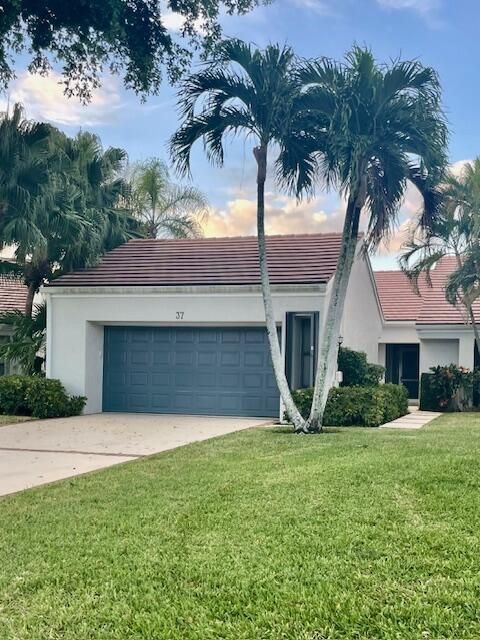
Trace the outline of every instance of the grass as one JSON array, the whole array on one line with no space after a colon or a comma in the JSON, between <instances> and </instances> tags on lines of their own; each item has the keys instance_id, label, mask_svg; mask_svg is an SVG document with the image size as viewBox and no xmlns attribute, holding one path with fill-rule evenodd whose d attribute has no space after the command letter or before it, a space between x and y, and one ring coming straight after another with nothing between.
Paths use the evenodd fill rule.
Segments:
<instances>
[{"instance_id":1,"label":"grass","mask_svg":"<svg viewBox=\"0 0 480 640\"><path fill-rule=\"evenodd\" d=\"M480 638L480 553L480 414L445 416L420 431L381 431L369 429L343 429L321 436L295 436L276 428L245 431L14 496L0 501L0 638L12 640L158 640L455 640Z\"/></svg>"},{"instance_id":2,"label":"grass","mask_svg":"<svg viewBox=\"0 0 480 640\"><path fill-rule=\"evenodd\" d=\"M31 417L19 416L0 415L0 427L3 426L18 423L24 422L32 419Z\"/></svg>"}]
</instances>

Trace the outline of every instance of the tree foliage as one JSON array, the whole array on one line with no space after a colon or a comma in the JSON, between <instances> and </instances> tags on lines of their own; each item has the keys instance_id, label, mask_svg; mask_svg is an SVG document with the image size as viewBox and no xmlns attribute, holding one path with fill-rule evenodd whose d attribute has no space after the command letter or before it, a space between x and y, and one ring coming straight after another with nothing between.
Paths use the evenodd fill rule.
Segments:
<instances>
[{"instance_id":1,"label":"tree foliage","mask_svg":"<svg viewBox=\"0 0 480 640\"><path fill-rule=\"evenodd\" d=\"M0 314L0 324L9 328L11 333L7 342L0 344L0 359L19 365L23 373L30 376L41 372L45 356L46 310L45 302L35 306L30 317L19 310L7 312Z\"/></svg>"},{"instance_id":2,"label":"tree foliage","mask_svg":"<svg viewBox=\"0 0 480 640\"><path fill-rule=\"evenodd\" d=\"M6 87L14 75L13 63L15 55L25 52L30 55L29 71L44 74L50 70L52 60L61 63L67 95L75 94L84 100L90 99L92 88L99 85L101 73L105 69L122 76L125 86L142 95L158 91L165 71L171 81L177 80L187 67L195 49L212 47L221 34L219 19L220 12L244 14L263 0L168 0L164 3L154 0L86 0L70 2L62 0L2 0L0 7L0 87ZM168 28L167 11L184 24L178 33Z\"/></svg>"},{"instance_id":3,"label":"tree foliage","mask_svg":"<svg viewBox=\"0 0 480 640\"><path fill-rule=\"evenodd\" d=\"M163 161L157 158L152 158L134 165L129 180L129 195L126 200L133 213L141 223L146 236L150 238L166 237L179 238L198 237L202 235L202 224L208 215L208 203L205 195L198 189L192 186L175 184L170 178L168 167Z\"/></svg>"},{"instance_id":4,"label":"tree foliage","mask_svg":"<svg viewBox=\"0 0 480 640\"><path fill-rule=\"evenodd\" d=\"M0 122L0 129L11 142L3 155L3 141L0 139L0 151L2 158L0 169L0 243L15 246L15 262L0 260L0 272L22 278L29 290L26 309L27 315L31 315L34 295L44 281L52 279L67 271L92 265L102 254L141 232L138 222L128 211L119 206L126 186L121 176L126 162L126 153L120 149L110 148L104 151L98 137L83 131L72 139L55 128L25 122L20 106L16 105L11 116L5 113Z\"/></svg>"},{"instance_id":5,"label":"tree foliage","mask_svg":"<svg viewBox=\"0 0 480 640\"><path fill-rule=\"evenodd\" d=\"M411 237L404 247L400 262L401 266L418 290L418 280L424 276L426 284L432 286L431 273L445 256L454 256L457 267L449 277L445 287L446 299L463 310L466 322L471 324L474 330L477 345L480 349L480 334L473 306L476 300L480 298L480 157L472 162L466 165L458 176L451 173L447 174L441 188L441 204L437 216L426 229L414 229Z\"/></svg>"}]
</instances>

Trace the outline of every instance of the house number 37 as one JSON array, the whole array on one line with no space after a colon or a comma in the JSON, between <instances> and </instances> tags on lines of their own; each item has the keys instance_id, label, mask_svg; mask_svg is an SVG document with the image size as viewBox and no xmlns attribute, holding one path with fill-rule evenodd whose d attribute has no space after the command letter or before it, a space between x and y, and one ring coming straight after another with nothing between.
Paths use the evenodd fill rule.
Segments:
<instances>
[{"instance_id":1,"label":"house number 37","mask_svg":"<svg viewBox=\"0 0 480 640\"><path fill-rule=\"evenodd\" d=\"M184 312L182 311L177 311L175 316L177 320L183 320L184 318Z\"/></svg>"}]
</instances>

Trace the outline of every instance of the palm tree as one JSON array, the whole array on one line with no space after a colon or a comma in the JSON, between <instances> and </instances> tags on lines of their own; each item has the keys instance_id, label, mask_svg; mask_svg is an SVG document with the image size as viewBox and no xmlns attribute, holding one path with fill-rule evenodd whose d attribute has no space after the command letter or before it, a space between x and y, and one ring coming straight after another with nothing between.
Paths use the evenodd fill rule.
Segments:
<instances>
[{"instance_id":1,"label":"palm tree","mask_svg":"<svg viewBox=\"0 0 480 640\"><path fill-rule=\"evenodd\" d=\"M26 375L40 374L45 358L44 358L46 335L46 303L42 302L34 307L31 317L18 310L0 314L0 323L11 328L11 335L8 341L0 345L0 359L16 363Z\"/></svg>"},{"instance_id":2,"label":"palm tree","mask_svg":"<svg viewBox=\"0 0 480 640\"><path fill-rule=\"evenodd\" d=\"M418 290L418 280L423 274L427 284L431 286L431 272L444 256L452 255L456 258L457 268L447 281L446 292L447 300L453 304L459 304L464 307L467 321L472 325L477 346L480 354L480 332L475 316L473 304L480 296L480 158L476 158L472 164L468 163L458 177L451 173L447 174L442 189L443 198L439 214L433 224L424 232L414 229L411 238L404 248L400 264Z\"/></svg>"},{"instance_id":3,"label":"palm tree","mask_svg":"<svg viewBox=\"0 0 480 640\"><path fill-rule=\"evenodd\" d=\"M306 136L309 149L308 162L323 184L337 188L347 201L341 248L328 306L318 361L311 413L306 425L311 432L321 430L323 415L329 390L335 377L340 326L349 279L358 244L360 216L363 210L367 215L366 247L374 248L388 234L395 222L408 182L413 183L423 195L425 204L420 225L427 226L436 215L439 198L435 187L444 167L447 131L440 103L440 87L436 72L418 62L398 61L386 66L379 65L370 51L356 46L347 54L344 62L337 63L325 58L305 63L300 73L301 82L307 86L303 93L303 121L299 125ZM281 163L287 184L304 169L288 146Z\"/></svg>"},{"instance_id":4,"label":"palm tree","mask_svg":"<svg viewBox=\"0 0 480 640\"><path fill-rule=\"evenodd\" d=\"M0 249L10 242L12 237L22 235L30 246L42 241L42 235L35 222L35 203L48 180L47 161L51 129L49 125L25 120L23 109L20 104L15 104L11 113L7 112L0 115ZM13 260L2 260L0 264L0 274L19 278L23 277L23 270ZM29 299L33 300L33 293L29 292Z\"/></svg>"},{"instance_id":5,"label":"palm tree","mask_svg":"<svg viewBox=\"0 0 480 640\"><path fill-rule=\"evenodd\" d=\"M48 141L51 129L49 125L26 120L22 106L16 103L11 112L0 113L0 218L7 216L11 210L28 215L31 198L37 195L42 185L47 179L45 160L48 150Z\"/></svg>"},{"instance_id":6,"label":"palm tree","mask_svg":"<svg viewBox=\"0 0 480 640\"><path fill-rule=\"evenodd\" d=\"M287 413L297 430L302 430L304 422L292 398L285 374L274 316L267 261L264 221L265 211L265 184L267 176L268 151L274 145L284 152L286 138L300 153L303 147L302 132L294 137L289 127L299 90L295 56L290 48L271 45L264 50L257 50L237 39L225 41L216 52L215 60L209 63L199 72L186 79L181 88L179 102L184 122L171 140L171 153L177 169L183 174L190 174L190 156L193 145L198 141L202 140L208 159L220 167L224 162L224 138L230 134L235 135L242 134L253 139L256 144L253 151L257 167L257 229L262 289L267 330L273 366L278 387ZM304 182L292 180L298 185L299 192L308 188L309 180L302 174Z\"/></svg>"},{"instance_id":7,"label":"palm tree","mask_svg":"<svg viewBox=\"0 0 480 640\"><path fill-rule=\"evenodd\" d=\"M207 214L208 204L205 195L194 187L177 185L171 182L167 165L161 159L153 158L143 162L139 163L134 166L130 182L132 208L134 213L142 223L149 238L168 237L179 238L198 237L203 234L201 225Z\"/></svg>"},{"instance_id":8,"label":"palm tree","mask_svg":"<svg viewBox=\"0 0 480 640\"><path fill-rule=\"evenodd\" d=\"M53 279L65 271L90 265L103 253L139 233L138 224L128 213L117 206L125 187L119 176L126 162L126 153L119 149L102 150L99 139L88 133L80 133L73 140L51 126L26 123L20 109L15 108L13 117L3 120L12 141L35 132L34 152L26 145L20 146L24 169L21 169L17 148L12 144L8 147L0 142L0 148L5 148L0 175L0 200L4 203L0 220L0 237L3 244L15 246L15 262L0 260L0 272L22 278L28 288L25 313L28 317L32 316L34 296L44 281ZM10 155L12 164L19 166L8 184L8 165ZM20 176L28 175L28 181L20 182ZM16 189L11 185L14 179L19 183ZM3 169L3 159L7 167ZM23 184L28 183L28 190Z\"/></svg>"}]
</instances>

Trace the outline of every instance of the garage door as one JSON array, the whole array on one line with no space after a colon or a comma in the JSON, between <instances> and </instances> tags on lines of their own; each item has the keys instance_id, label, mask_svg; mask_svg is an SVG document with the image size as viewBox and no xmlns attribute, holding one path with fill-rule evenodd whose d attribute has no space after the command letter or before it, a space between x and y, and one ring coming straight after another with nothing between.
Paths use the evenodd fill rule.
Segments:
<instances>
[{"instance_id":1,"label":"garage door","mask_svg":"<svg viewBox=\"0 0 480 640\"><path fill-rule=\"evenodd\" d=\"M225 328L153 327L105 327L103 410L109 411L250 416L279 416L279 395L274 377L265 329L240 327Z\"/></svg>"}]
</instances>

